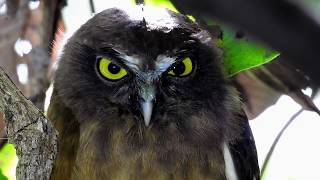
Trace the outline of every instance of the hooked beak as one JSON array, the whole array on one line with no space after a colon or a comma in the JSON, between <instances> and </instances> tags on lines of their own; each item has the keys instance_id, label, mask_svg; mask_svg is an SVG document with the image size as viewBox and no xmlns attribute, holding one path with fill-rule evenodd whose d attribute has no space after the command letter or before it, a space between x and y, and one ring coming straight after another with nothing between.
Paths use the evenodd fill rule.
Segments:
<instances>
[{"instance_id":1,"label":"hooked beak","mask_svg":"<svg viewBox=\"0 0 320 180\"><path fill-rule=\"evenodd\" d=\"M141 112L143 116L145 125L147 128L150 124L153 110L155 95L155 93L156 91L154 86L149 84L142 87L140 91L140 98L141 96L140 102L141 108Z\"/></svg>"},{"instance_id":2,"label":"hooked beak","mask_svg":"<svg viewBox=\"0 0 320 180\"><path fill-rule=\"evenodd\" d=\"M141 102L141 105L142 113L144 117L145 126L148 127L150 123L151 118L153 109L153 102L151 101L145 101Z\"/></svg>"},{"instance_id":3,"label":"hooked beak","mask_svg":"<svg viewBox=\"0 0 320 180\"><path fill-rule=\"evenodd\" d=\"M143 74L145 75L141 78L145 80L141 82L138 82L138 84L140 84L139 90L139 94L140 98L139 99L141 108L140 106L140 109L141 113L143 116L145 125L147 128L150 124L152 116L153 108L156 97L156 88L154 84L154 80L155 81L152 74L147 74L149 73L145 74Z\"/></svg>"}]
</instances>

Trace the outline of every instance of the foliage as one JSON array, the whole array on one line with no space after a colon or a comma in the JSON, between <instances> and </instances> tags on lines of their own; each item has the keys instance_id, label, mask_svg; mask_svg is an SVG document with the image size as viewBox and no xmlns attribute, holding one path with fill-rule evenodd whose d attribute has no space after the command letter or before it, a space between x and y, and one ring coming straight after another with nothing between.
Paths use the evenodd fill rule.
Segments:
<instances>
[{"instance_id":1,"label":"foliage","mask_svg":"<svg viewBox=\"0 0 320 180\"><path fill-rule=\"evenodd\" d=\"M17 155L16 157L16 152L13 145L8 143L4 145L0 151L0 180L4 180L9 179L7 180L15 179L15 168L17 164L18 160Z\"/></svg>"},{"instance_id":2,"label":"foliage","mask_svg":"<svg viewBox=\"0 0 320 180\"><path fill-rule=\"evenodd\" d=\"M0 170L0 180L8 180L8 178L2 174L1 168Z\"/></svg>"},{"instance_id":3,"label":"foliage","mask_svg":"<svg viewBox=\"0 0 320 180\"><path fill-rule=\"evenodd\" d=\"M224 53L224 68L226 73L230 76L234 75L242 71L256 67L268 62L276 58L280 54L276 52L266 48L261 45L251 41L244 37L243 38L239 37L237 39L237 33L229 28L225 26L221 26L223 33L223 37L221 42L222 43L218 45L223 49Z\"/></svg>"},{"instance_id":4,"label":"foliage","mask_svg":"<svg viewBox=\"0 0 320 180\"><path fill-rule=\"evenodd\" d=\"M231 28L220 23L219 24L213 23L212 19L206 19L207 26L214 25L218 25L222 30L223 35L221 40L219 43L220 48L224 51L224 61L223 65L225 71L228 76L232 76L242 71L256 67L268 62L276 58L280 54L276 52L271 50L247 38L237 38L237 33ZM145 4L164 7L176 12L179 12L169 0L145 0ZM188 16L190 19L194 20L193 16Z\"/></svg>"}]
</instances>

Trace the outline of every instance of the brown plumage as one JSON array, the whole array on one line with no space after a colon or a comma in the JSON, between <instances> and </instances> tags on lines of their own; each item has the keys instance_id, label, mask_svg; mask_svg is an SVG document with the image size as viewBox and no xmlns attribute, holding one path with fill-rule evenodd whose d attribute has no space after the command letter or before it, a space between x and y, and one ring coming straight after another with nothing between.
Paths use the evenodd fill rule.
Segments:
<instances>
[{"instance_id":1,"label":"brown plumage","mask_svg":"<svg viewBox=\"0 0 320 180\"><path fill-rule=\"evenodd\" d=\"M170 11L148 7L135 7L130 10L108 9L98 14L81 27L73 36L66 45L55 76L53 94L48 112L48 116L59 132L59 150L52 175L52 179L91 179L130 180L146 179L165 180L189 180L208 179L222 180L245 179L259 179L259 172L254 144L248 123L240 108L240 102L237 94L224 77L220 67L221 59L220 53L206 32L184 16ZM234 160L226 159L229 153Z\"/></svg>"}]
</instances>

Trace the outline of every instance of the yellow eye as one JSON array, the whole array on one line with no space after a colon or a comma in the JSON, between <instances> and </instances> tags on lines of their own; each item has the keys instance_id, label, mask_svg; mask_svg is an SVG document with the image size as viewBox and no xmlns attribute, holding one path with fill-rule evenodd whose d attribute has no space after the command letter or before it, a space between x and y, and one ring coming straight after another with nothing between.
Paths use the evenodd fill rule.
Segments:
<instances>
[{"instance_id":1,"label":"yellow eye","mask_svg":"<svg viewBox=\"0 0 320 180\"><path fill-rule=\"evenodd\" d=\"M121 79L127 75L127 71L119 66L113 63L108 59L104 57L100 59L99 58L98 66L98 70L101 75L105 78L109 80L116 81Z\"/></svg>"},{"instance_id":2,"label":"yellow eye","mask_svg":"<svg viewBox=\"0 0 320 180\"><path fill-rule=\"evenodd\" d=\"M178 64L174 65L168 73L169 75L174 76L183 77L187 76L191 73L193 69L193 65L192 60L188 57L186 57L183 61Z\"/></svg>"}]
</instances>

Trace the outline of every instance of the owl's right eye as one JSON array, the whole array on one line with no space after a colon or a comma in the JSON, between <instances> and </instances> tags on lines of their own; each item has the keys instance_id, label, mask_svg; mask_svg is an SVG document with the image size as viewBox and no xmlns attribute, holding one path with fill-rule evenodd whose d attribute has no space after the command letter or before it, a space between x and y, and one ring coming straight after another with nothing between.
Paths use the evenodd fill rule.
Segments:
<instances>
[{"instance_id":1,"label":"owl's right eye","mask_svg":"<svg viewBox=\"0 0 320 180\"><path fill-rule=\"evenodd\" d=\"M111 62L108 58L104 57L98 59L98 70L100 75L104 78L108 80L115 81L119 80L123 78L127 75L127 71L123 68Z\"/></svg>"}]
</instances>

